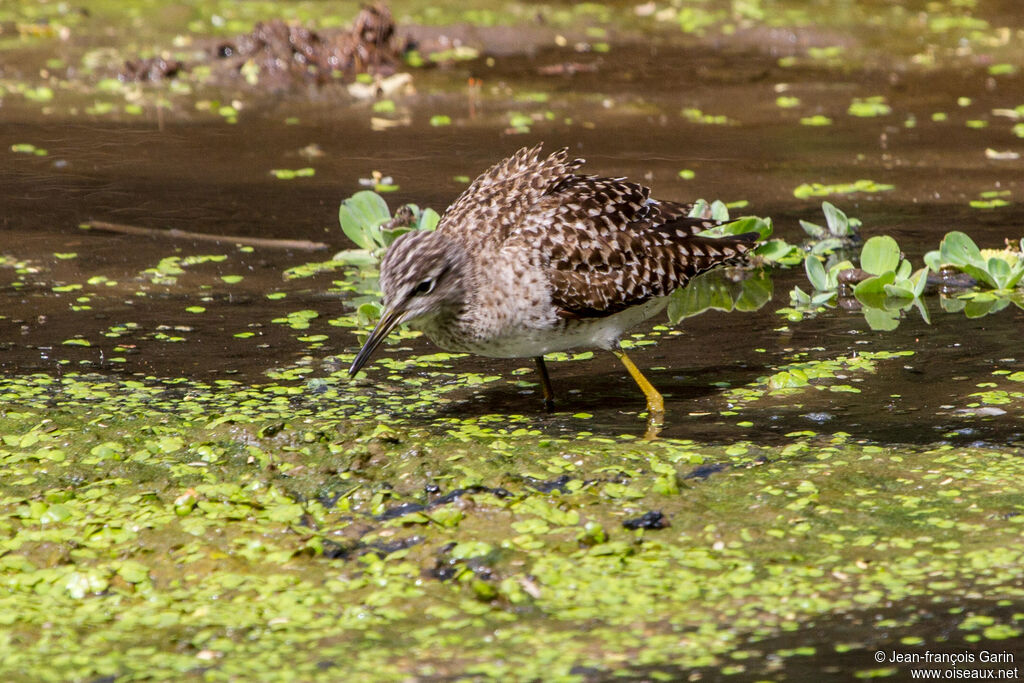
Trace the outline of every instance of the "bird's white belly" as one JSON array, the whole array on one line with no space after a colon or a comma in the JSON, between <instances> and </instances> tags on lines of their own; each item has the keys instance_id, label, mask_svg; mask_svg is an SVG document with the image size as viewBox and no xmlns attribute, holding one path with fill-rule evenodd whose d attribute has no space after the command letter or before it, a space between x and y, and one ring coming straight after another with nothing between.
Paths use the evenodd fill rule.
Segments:
<instances>
[{"instance_id":1,"label":"bird's white belly","mask_svg":"<svg viewBox=\"0 0 1024 683\"><path fill-rule=\"evenodd\" d=\"M484 338L456 338L427 324L422 330L435 344L448 351L467 352L489 357L502 358L518 358L542 356L546 354L581 347L595 347L608 350L614 349L624 332L663 310L667 304L667 297L661 297L606 317L572 320L565 324L557 323L550 326L533 326L526 324L508 324Z\"/></svg>"}]
</instances>

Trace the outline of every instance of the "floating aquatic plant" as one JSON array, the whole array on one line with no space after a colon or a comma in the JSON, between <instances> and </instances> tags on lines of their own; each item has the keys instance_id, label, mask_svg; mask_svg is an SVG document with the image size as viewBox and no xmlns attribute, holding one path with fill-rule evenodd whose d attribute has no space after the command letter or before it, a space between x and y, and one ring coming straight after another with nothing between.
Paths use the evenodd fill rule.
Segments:
<instances>
[{"instance_id":1,"label":"floating aquatic plant","mask_svg":"<svg viewBox=\"0 0 1024 683\"><path fill-rule=\"evenodd\" d=\"M871 96L864 98L854 98L848 108L848 114L859 117L870 117L883 116L891 113L892 109L886 102L885 96Z\"/></svg>"},{"instance_id":2,"label":"floating aquatic plant","mask_svg":"<svg viewBox=\"0 0 1024 683\"><path fill-rule=\"evenodd\" d=\"M927 267L914 271L910 262L904 259L895 240L888 236L876 236L866 242L860 256L859 272L849 260L823 264L822 258L812 252L803 261L812 290L808 293L796 286L790 293L790 307L777 311L795 321L802 319L806 313L820 311L833 305L844 284L853 285L852 293L873 330L893 330L899 323L900 314L916 305L926 323L931 320L922 299L929 271L941 276L948 276L949 271L958 271L970 277L967 286L978 285L953 296L943 296L941 306L946 312L962 312L971 319L1000 311L1012 303L1024 309L1024 258L1020 255L1024 249L1024 239L1000 249L980 249L969 236L956 230L944 236L939 249L928 252L924 258ZM801 221L809 233L820 234L826 229ZM836 222L838 214L827 211L826 215Z\"/></svg>"},{"instance_id":3,"label":"floating aquatic plant","mask_svg":"<svg viewBox=\"0 0 1024 683\"><path fill-rule=\"evenodd\" d=\"M976 287L953 297L943 297L941 304L944 311L951 312L962 312L969 318L976 318L1002 310L1012 303L1024 309L1024 260L1021 256L1021 251L1024 247L1024 239L1017 245L1011 245L1008 241L1005 249L979 249L970 237L961 232L955 231L947 234L940 245L940 249L929 252L924 256L930 270L943 276L950 270L962 272L974 280L981 289Z\"/></svg>"},{"instance_id":4,"label":"floating aquatic plant","mask_svg":"<svg viewBox=\"0 0 1024 683\"><path fill-rule=\"evenodd\" d=\"M811 242L809 246L812 254L825 254L852 246L860 240L858 230L862 223L859 219L849 217L841 210L826 200L821 206L826 220L826 225L822 226L808 221L800 220L800 225L807 234Z\"/></svg>"},{"instance_id":5,"label":"floating aquatic plant","mask_svg":"<svg viewBox=\"0 0 1024 683\"><path fill-rule=\"evenodd\" d=\"M45 156L49 153L46 149L38 147L30 143L15 143L10 146L10 150L15 153L28 154L39 156Z\"/></svg>"},{"instance_id":6,"label":"floating aquatic plant","mask_svg":"<svg viewBox=\"0 0 1024 683\"><path fill-rule=\"evenodd\" d=\"M790 307L778 311L795 321L802 319L805 313L821 311L834 304L845 285L853 285L852 292L872 330L893 330L899 323L900 313L916 304L925 320L929 320L928 313L920 299L927 281L927 268L913 271L911 263L904 259L896 241L888 236L874 236L866 242L859 256L860 270L848 259L839 259L835 250L856 245L857 231L861 223L857 218L852 219L828 201L821 206L826 217L826 227L801 220L801 225L813 241L804 260L805 271L813 290L809 293L796 286L790 293ZM825 253L832 253L831 259L824 260Z\"/></svg>"},{"instance_id":7,"label":"floating aquatic plant","mask_svg":"<svg viewBox=\"0 0 1024 683\"><path fill-rule=\"evenodd\" d=\"M1019 286L1024 278L1024 261L1021 257L1021 249L1024 249L1024 239L1015 247L1008 246L1003 249L980 249L967 234L957 231L948 233L943 239L939 249L928 252L924 258L925 262L932 271L938 274L947 268L952 268L960 271L975 279L979 284L995 290L1009 290Z\"/></svg>"},{"instance_id":8,"label":"floating aquatic plant","mask_svg":"<svg viewBox=\"0 0 1024 683\"><path fill-rule=\"evenodd\" d=\"M885 235L873 237L866 242L860 256L861 268L872 276L856 284L853 294L865 305L879 304L886 297L893 297L899 299L913 299L920 296L925 286L927 269L923 268L913 272L911 263L903 258L899 246L892 237Z\"/></svg>"},{"instance_id":9,"label":"floating aquatic plant","mask_svg":"<svg viewBox=\"0 0 1024 683\"><path fill-rule=\"evenodd\" d=\"M898 326L901 313L916 305L925 321L930 322L929 313L920 298L927 281L927 267L912 272L912 264L903 258L898 245L894 239L888 236L876 236L866 242L861 254L861 268L871 276L858 283L853 290L854 296L863 306L863 312L870 327L875 330L891 330Z\"/></svg>"},{"instance_id":10,"label":"floating aquatic plant","mask_svg":"<svg viewBox=\"0 0 1024 683\"><path fill-rule=\"evenodd\" d=\"M804 292L798 285L790 293L791 306L798 309L815 310L831 302L837 295L839 284L838 278L840 273L853 268L853 264L847 260L840 261L832 265L827 269L818 256L810 254L805 257L804 264L806 274L813 288L811 293Z\"/></svg>"},{"instance_id":11,"label":"floating aquatic plant","mask_svg":"<svg viewBox=\"0 0 1024 683\"><path fill-rule=\"evenodd\" d=\"M779 238L767 239L773 235L773 225L771 219L752 216L746 216L730 221L729 205L717 200L709 204L704 199L697 199L689 215L693 217L703 217L722 222L723 224L702 232L700 235L716 237L754 232L758 233L763 243L750 252L758 261L774 265L790 266L799 263L801 259L799 247Z\"/></svg>"},{"instance_id":12,"label":"floating aquatic plant","mask_svg":"<svg viewBox=\"0 0 1024 683\"><path fill-rule=\"evenodd\" d=\"M848 194L858 192L866 192L871 193L893 190L895 185L879 183L870 179L859 179L851 183L825 184L816 182L812 183L803 183L793 190L794 197L804 199L814 196L827 196L833 194Z\"/></svg>"},{"instance_id":13,"label":"floating aquatic plant","mask_svg":"<svg viewBox=\"0 0 1024 683\"><path fill-rule=\"evenodd\" d=\"M352 264L373 264L379 260L388 246L400 235L415 230L434 230L441 217L431 208L421 209L416 204L407 204L399 208L393 216L385 200L375 192L367 190L358 192L342 202L339 208L339 220L343 233L360 248L344 250L334 255L333 260Z\"/></svg>"},{"instance_id":14,"label":"floating aquatic plant","mask_svg":"<svg viewBox=\"0 0 1024 683\"><path fill-rule=\"evenodd\" d=\"M983 209L991 209L1009 206L1011 202L1007 199L1013 194L1007 190L992 190L980 193L980 198L969 201L970 208ZM987 155L991 159L991 155Z\"/></svg>"}]
</instances>

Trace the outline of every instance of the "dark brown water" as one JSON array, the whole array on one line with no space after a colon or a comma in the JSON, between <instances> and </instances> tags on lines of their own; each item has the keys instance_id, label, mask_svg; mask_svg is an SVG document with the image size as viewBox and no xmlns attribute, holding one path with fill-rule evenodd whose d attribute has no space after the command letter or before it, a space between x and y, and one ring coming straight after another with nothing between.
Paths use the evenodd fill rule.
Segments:
<instances>
[{"instance_id":1,"label":"dark brown water","mask_svg":"<svg viewBox=\"0 0 1024 683\"><path fill-rule=\"evenodd\" d=\"M442 210L465 186L456 176L472 176L523 145L544 141L589 159L588 171L645 181L659 198L747 200L746 212L773 217L778 237L800 241L799 218L821 222L820 198L796 199L792 190L803 182L837 183L863 178L896 185L890 192L826 197L863 222L864 237L888 232L916 262L951 229L965 230L982 246L995 246L1024 232L1024 161L986 159L985 150L1022 151L1011 119L993 114L1024 102L1021 75L989 77L985 53L929 69L915 69L896 44L892 63L871 50L871 32L848 33L813 25L796 29L751 30L728 40L659 33L641 43L632 32L604 55L549 45L550 31L524 40L523 52L503 41L489 66L482 58L448 70L416 73L417 94L395 98L408 125L373 131L370 104L352 101L338 86L263 96L248 91L236 126L177 102L166 111L149 108L140 116L83 114L90 96L41 106L9 93L0 112L0 188L2 253L39 271L24 277L0 268L0 364L6 373L52 372L73 367L125 374L256 377L305 353L303 346L269 319L306 307L323 313L308 333L331 335L323 353L352 352L356 336L325 323L347 309L342 297L325 293L337 273L289 282L281 278L286 267L327 257L347 243L337 227L337 205L376 170L393 177L400 189L386 197L393 206L408 201ZM882 440L930 440L953 428L986 439L1020 439L1020 419L1012 414L966 426L946 418L941 405L962 404L966 387L988 380L993 369L1019 370L1024 312L1015 307L972 321L961 314L942 313L932 297L933 323L926 326L914 312L892 333L870 332L859 314L836 310L791 326L774 312L805 277L799 268L775 274L775 300L756 314L705 314L682 325L685 334L637 354L677 416L708 411L718 382L747 383L799 350L822 358L864 349L913 349L914 357L885 368L859 395L830 394L814 405L772 405L765 429L786 432L808 420ZM635 388L610 356L553 367L567 408L594 413L599 429L623 428L641 407ZM77 226L92 219L221 234L325 241L332 249L316 254L150 239L84 231ZM184 342L146 345L115 366L100 333L127 321L150 333L164 327L187 328ZM174 286L156 286L139 274L169 255L227 254L226 260L187 271ZM457 409L471 414L496 412L523 400L510 385L466 396ZM671 420L670 433L711 437L736 427L706 417ZM781 68L778 57L804 54L806 46L841 44L852 61L808 60ZM892 114L862 119L846 113L852 98L884 95ZM1011 206L985 211L968 206L986 190L1010 190ZM523 362L465 358L458 368L509 372ZM270 168L315 167L315 177L283 181L269 174ZM55 293L52 287L85 282L97 274L118 285ZM257 325L265 346L241 348L232 335ZM728 126L696 123L679 114L688 108L728 119ZM509 111L536 115L527 133L510 134ZM542 76L543 70L568 62L593 69L569 76ZM45 158L6 151L23 141L47 148ZM245 282L226 288L217 277L227 273L245 274ZM78 334L94 341L86 350L60 344ZM802 117L829 116L831 126L799 125ZM778 108L779 94L801 98L795 109ZM435 113L453 117L452 126L429 126ZM40 54L31 49L11 53L27 62L18 73ZM206 315L184 312L205 296ZM309 159L301 153L311 143L324 155ZM477 95L470 96L468 77L483 81ZM269 291L289 292L283 301L266 300ZM694 170L694 180L679 180L682 168ZM631 410L610 410L609 403L628 403ZM89 309L72 310L84 294ZM52 255L72 252L78 257L61 261ZM993 21L1008 15L993 7Z\"/></svg>"},{"instance_id":2,"label":"dark brown water","mask_svg":"<svg viewBox=\"0 0 1024 683\"><path fill-rule=\"evenodd\" d=\"M1024 233L1022 203L987 211L968 206L982 191L1008 190L1012 199L1024 196L1021 160L987 160L984 149L1022 149L1009 120L991 114L1024 98L1020 75L993 79L980 67L915 73L872 68L783 67L764 49L662 40L616 47L613 60L551 47L499 59L492 68L478 60L453 72L417 73L417 95L399 99L411 123L384 131L371 131L369 107L332 90L307 95L250 96L235 126L188 111L148 112L139 117L40 115L38 107L12 99L0 112L0 150L26 141L49 150L45 157L7 152L0 173L3 253L39 269L16 284L13 268L1 268L0 366L9 374L79 369L166 376L212 377L229 373L255 378L306 353L288 329L268 321L306 307L322 313L308 333L331 335L323 354L351 352L359 345L354 333L325 324L348 309L342 296L324 293L338 273L286 282L281 274L287 267L327 258L347 242L337 228L337 205L377 169L400 185L387 199L443 209L462 189L464 181L519 147L541 141L588 158L588 171L644 181L665 199L748 200L747 212L773 217L779 237L800 241L799 218L821 222L820 198L797 199L792 190L803 182L837 183L866 178L896 186L888 192L831 196L830 200L864 222L863 235L891 234L916 262L950 230L963 230L985 247ZM988 380L993 369L1020 370L1024 313L1016 307L976 320L941 312L933 296L931 326L912 312L895 332L873 333L859 314L838 310L792 325L776 314L794 284L807 286L800 268L775 273L775 300L756 314L706 314L682 324L683 335L638 352L637 357L669 399L669 435L735 439L820 427L883 441L933 441L956 430L970 440L1020 441L1022 424L1013 412L983 419L954 417L973 385ZM801 350L821 359L864 350L915 350L912 359L886 364L858 395L822 393L799 405L771 405L749 434L717 415L687 416L715 410L716 382L748 383ZM595 430L620 430L635 423L641 397L610 354L552 367L562 407L595 414ZM246 254L233 246L85 232L77 226L91 219L226 235L308 239L328 242L332 248L319 254L261 249ZM183 342L138 345L121 365L107 362L117 341L103 342L102 331L128 321L147 331L183 327ZM535 408L535 400L504 384L462 398L456 410L469 415ZM140 274L169 255L227 254L227 260L188 271L175 286L154 285ZM862 119L845 113L852 98L883 94L893 111L888 115ZM577 59L595 65L596 72L557 77L538 75L538 68ZM507 373L525 362L465 358L456 369ZM508 134L508 111L536 112L538 119L527 134ZM727 117L734 125L695 124L678 113L688 107ZM83 282L99 274L117 282L114 286L56 293L52 287ZM283 182L269 174L270 169L315 166L316 176ZM264 344L240 347L233 335L256 325ZM459 81L472 74L484 80L474 106ZM775 106L780 84L802 104L793 111ZM800 117L829 115L831 127L799 125ZM94 341L88 350L61 345L76 334ZM452 126L431 127L428 119L437 112L452 116ZM243 283L224 287L220 274L244 274ZM300 151L313 143L324 154L309 160ZM184 311L206 296L202 317ZM542 93L547 102L523 102L522 93ZM537 414L537 422L557 428L561 419ZM71 310L83 293L89 295L88 310ZM289 292L283 301L266 300L269 291ZM696 171L692 181L677 178L682 167ZM968 128L968 120L986 120L986 128ZM70 252L78 257L59 261L52 254Z\"/></svg>"}]
</instances>

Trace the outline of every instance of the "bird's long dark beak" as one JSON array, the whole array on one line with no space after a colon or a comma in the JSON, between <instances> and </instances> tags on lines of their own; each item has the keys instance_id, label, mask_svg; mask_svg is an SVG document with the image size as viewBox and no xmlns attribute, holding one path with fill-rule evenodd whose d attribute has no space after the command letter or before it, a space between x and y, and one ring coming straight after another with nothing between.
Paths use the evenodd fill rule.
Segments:
<instances>
[{"instance_id":1,"label":"bird's long dark beak","mask_svg":"<svg viewBox=\"0 0 1024 683\"><path fill-rule=\"evenodd\" d=\"M385 311L378 323L367 339L363 346L356 356L349 370L350 377L355 375L369 360L374 351L400 322L404 312L398 309L391 309Z\"/></svg>"}]
</instances>

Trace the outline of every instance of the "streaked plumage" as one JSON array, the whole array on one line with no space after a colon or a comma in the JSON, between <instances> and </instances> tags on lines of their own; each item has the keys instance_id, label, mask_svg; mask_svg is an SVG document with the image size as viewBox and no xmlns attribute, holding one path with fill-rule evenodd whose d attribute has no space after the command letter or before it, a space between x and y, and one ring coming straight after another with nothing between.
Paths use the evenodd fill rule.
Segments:
<instances>
[{"instance_id":1,"label":"streaked plumage","mask_svg":"<svg viewBox=\"0 0 1024 683\"><path fill-rule=\"evenodd\" d=\"M542 158L540 147L524 148L485 172L447 209L434 233L409 232L395 241L381 262L381 283L386 313L349 370L354 375L395 324L405 322L422 331L442 348L494 357L541 357L547 353L588 345L614 351L623 332L665 308L667 295L700 273L738 258L755 244L756 234L725 238L698 237L696 233L718 225L715 221L686 217L692 205L651 200L649 188L621 179L578 174L583 159L569 160L565 149Z\"/></svg>"}]
</instances>

